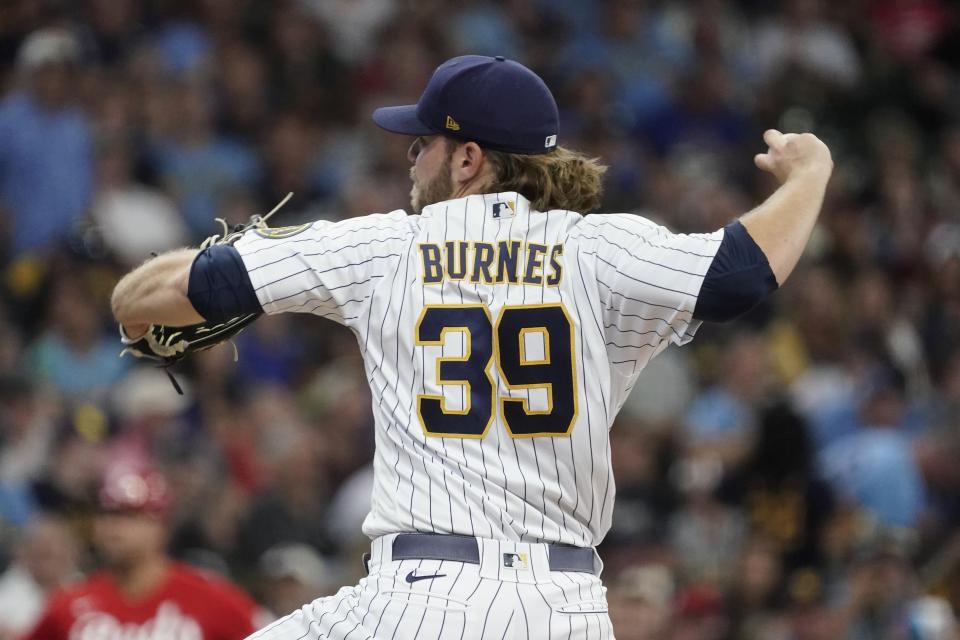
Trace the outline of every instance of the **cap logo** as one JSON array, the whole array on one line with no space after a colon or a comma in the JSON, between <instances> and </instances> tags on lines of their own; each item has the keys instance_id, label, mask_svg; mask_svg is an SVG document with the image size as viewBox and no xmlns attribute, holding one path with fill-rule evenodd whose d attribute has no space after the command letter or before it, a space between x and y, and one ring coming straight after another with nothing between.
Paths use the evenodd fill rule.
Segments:
<instances>
[{"instance_id":1,"label":"cap logo","mask_svg":"<svg viewBox=\"0 0 960 640\"><path fill-rule=\"evenodd\" d=\"M458 131L462 128L449 114L446 118L445 127L446 129L454 131Z\"/></svg>"},{"instance_id":2,"label":"cap logo","mask_svg":"<svg viewBox=\"0 0 960 640\"><path fill-rule=\"evenodd\" d=\"M553 134L555 135L550 135L546 137L545 142L545 148L550 148L556 145L557 141L557 135Z\"/></svg>"}]
</instances>

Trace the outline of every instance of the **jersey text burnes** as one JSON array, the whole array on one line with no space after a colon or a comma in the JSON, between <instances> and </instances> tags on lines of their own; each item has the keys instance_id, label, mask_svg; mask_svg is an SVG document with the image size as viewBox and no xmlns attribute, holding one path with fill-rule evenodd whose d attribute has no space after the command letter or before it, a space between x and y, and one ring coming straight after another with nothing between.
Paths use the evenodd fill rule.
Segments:
<instances>
[{"instance_id":1,"label":"jersey text burnes","mask_svg":"<svg viewBox=\"0 0 960 640\"><path fill-rule=\"evenodd\" d=\"M419 248L421 263L421 277L423 284L440 284L446 281L468 281L472 283L495 284L514 284L558 286L561 282L563 269L561 259L564 249L563 244L548 245L511 240L497 242L449 241L442 244L420 243Z\"/></svg>"}]
</instances>

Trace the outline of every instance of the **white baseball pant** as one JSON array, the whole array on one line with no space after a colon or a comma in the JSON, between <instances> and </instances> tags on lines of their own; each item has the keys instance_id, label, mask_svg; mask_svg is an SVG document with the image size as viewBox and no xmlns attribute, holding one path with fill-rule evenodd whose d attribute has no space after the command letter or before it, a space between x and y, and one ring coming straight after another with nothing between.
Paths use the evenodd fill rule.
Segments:
<instances>
[{"instance_id":1,"label":"white baseball pant","mask_svg":"<svg viewBox=\"0 0 960 640\"><path fill-rule=\"evenodd\" d=\"M614 636L599 575L602 565L596 557L594 573L549 570L549 545L479 539L479 564L435 559L392 559L393 534L373 540L368 575L355 586L342 588L334 595L318 599L250 636L247 640L411 640L417 638L445 640L613 640Z\"/></svg>"}]
</instances>

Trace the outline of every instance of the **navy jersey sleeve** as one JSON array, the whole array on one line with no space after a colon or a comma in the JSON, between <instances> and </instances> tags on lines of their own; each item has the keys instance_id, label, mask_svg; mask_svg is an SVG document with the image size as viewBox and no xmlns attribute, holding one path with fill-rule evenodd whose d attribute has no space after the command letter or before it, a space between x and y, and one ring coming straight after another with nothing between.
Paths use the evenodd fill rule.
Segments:
<instances>
[{"instance_id":1,"label":"navy jersey sleeve","mask_svg":"<svg viewBox=\"0 0 960 640\"><path fill-rule=\"evenodd\" d=\"M693 314L695 319L718 322L731 320L752 309L778 287L777 282L765 255L741 223L737 221L725 227L723 240L703 281Z\"/></svg>"}]
</instances>

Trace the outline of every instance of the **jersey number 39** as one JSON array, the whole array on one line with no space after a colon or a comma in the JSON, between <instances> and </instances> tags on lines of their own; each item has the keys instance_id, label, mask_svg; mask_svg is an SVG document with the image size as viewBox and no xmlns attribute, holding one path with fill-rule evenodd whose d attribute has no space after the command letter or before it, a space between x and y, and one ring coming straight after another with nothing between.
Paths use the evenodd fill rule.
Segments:
<instances>
[{"instance_id":1,"label":"jersey number 39","mask_svg":"<svg viewBox=\"0 0 960 640\"><path fill-rule=\"evenodd\" d=\"M572 321L561 303L549 304L505 306L494 323L486 305L429 305L424 308L415 328L416 344L422 346L444 346L448 334L459 333L463 336L463 356L436 357L436 383L442 386L460 386L464 399L460 410L449 409L443 395L418 394L416 410L426 435L444 437L483 438L492 422L494 408L498 407L505 426L512 437L561 436L569 435L577 415L577 394ZM501 396L498 401L491 372L494 359L506 390L542 389L546 390L547 406L545 410L532 410L526 397ZM527 354L530 343L543 347L535 354ZM527 341L531 334L540 334L540 338Z\"/></svg>"}]
</instances>

